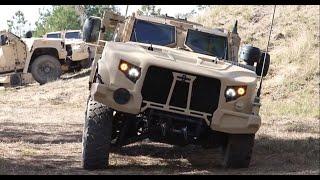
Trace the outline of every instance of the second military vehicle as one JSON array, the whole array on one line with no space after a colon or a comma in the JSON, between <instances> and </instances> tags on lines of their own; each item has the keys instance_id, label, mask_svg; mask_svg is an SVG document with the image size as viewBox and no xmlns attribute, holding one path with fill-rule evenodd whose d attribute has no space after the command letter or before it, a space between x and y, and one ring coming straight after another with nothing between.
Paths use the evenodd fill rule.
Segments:
<instances>
[{"instance_id":1,"label":"second military vehicle","mask_svg":"<svg viewBox=\"0 0 320 180\"><path fill-rule=\"evenodd\" d=\"M80 38L77 43L76 41L71 42L56 38L52 39L46 38L32 38L29 32L28 38L21 38L10 32L3 30L5 31L0 31L0 86L18 86L27 84L36 81L42 84L58 79L61 75L64 72L85 67L88 67L92 59L90 53L89 45L88 47Z\"/></svg>"}]
</instances>

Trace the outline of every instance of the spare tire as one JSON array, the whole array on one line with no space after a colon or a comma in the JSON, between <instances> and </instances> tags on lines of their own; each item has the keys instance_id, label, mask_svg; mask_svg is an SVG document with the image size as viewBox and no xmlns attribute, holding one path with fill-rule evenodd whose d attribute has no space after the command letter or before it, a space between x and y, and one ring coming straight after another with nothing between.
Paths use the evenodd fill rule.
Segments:
<instances>
[{"instance_id":1,"label":"spare tire","mask_svg":"<svg viewBox=\"0 0 320 180\"><path fill-rule=\"evenodd\" d=\"M270 56L269 54L264 52L264 53L261 54L261 57L257 64L256 69L256 74L259 76L261 76L261 73L264 78L267 75L270 63ZM265 63L263 72L262 74L263 63L265 55L266 55Z\"/></svg>"},{"instance_id":2,"label":"spare tire","mask_svg":"<svg viewBox=\"0 0 320 180\"><path fill-rule=\"evenodd\" d=\"M253 66L255 62L258 62L259 61L261 56L261 52L259 48L255 47L254 47L251 45L245 45L245 46L241 48L240 57L242 59L248 64L246 65L250 65Z\"/></svg>"},{"instance_id":3,"label":"spare tire","mask_svg":"<svg viewBox=\"0 0 320 180\"><path fill-rule=\"evenodd\" d=\"M57 58L50 55L41 55L35 59L31 65L31 72L33 76L34 79L42 85L48 82L56 80L60 78L62 72L61 67L61 65L58 59Z\"/></svg>"}]
</instances>

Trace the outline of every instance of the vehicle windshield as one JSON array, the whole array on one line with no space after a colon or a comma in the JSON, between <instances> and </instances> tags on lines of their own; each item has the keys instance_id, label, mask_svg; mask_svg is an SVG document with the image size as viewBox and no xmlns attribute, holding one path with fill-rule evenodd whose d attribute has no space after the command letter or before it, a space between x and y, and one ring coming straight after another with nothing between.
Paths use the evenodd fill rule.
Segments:
<instances>
[{"instance_id":1,"label":"vehicle windshield","mask_svg":"<svg viewBox=\"0 0 320 180\"><path fill-rule=\"evenodd\" d=\"M59 33L54 33L50 34L47 34L47 38L61 38L61 34Z\"/></svg>"},{"instance_id":2,"label":"vehicle windshield","mask_svg":"<svg viewBox=\"0 0 320 180\"><path fill-rule=\"evenodd\" d=\"M212 56L217 56L215 57L227 59L227 38L222 36L218 36L213 34L203 32L189 29L188 32L185 44L195 52Z\"/></svg>"},{"instance_id":3,"label":"vehicle windshield","mask_svg":"<svg viewBox=\"0 0 320 180\"><path fill-rule=\"evenodd\" d=\"M68 32L66 33L65 34L65 38L68 39L81 39L81 37L80 32Z\"/></svg>"},{"instance_id":4,"label":"vehicle windshield","mask_svg":"<svg viewBox=\"0 0 320 180\"><path fill-rule=\"evenodd\" d=\"M151 22L136 19L131 36L130 41L145 43L149 43L152 44L165 46L170 44L175 43L175 27L173 26Z\"/></svg>"}]
</instances>

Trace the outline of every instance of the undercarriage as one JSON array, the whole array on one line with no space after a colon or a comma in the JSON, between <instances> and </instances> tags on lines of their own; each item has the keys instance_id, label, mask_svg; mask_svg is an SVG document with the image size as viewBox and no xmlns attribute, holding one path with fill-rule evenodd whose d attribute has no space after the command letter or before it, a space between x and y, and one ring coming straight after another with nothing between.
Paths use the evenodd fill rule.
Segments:
<instances>
[{"instance_id":1,"label":"undercarriage","mask_svg":"<svg viewBox=\"0 0 320 180\"><path fill-rule=\"evenodd\" d=\"M200 145L204 147L218 147L225 142L226 134L221 132L213 131L206 123L204 119L182 115L153 109L148 109L143 114L135 115L113 111L113 116L112 125L113 123L111 145L114 147L121 147L141 140L148 139L152 141L182 146L190 144Z\"/></svg>"}]
</instances>

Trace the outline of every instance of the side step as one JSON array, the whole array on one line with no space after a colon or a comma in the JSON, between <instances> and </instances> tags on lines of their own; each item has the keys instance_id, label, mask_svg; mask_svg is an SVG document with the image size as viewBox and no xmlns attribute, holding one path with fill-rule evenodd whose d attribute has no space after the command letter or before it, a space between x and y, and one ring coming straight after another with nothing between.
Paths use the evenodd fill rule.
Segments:
<instances>
[{"instance_id":1,"label":"side step","mask_svg":"<svg viewBox=\"0 0 320 180\"><path fill-rule=\"evenodd\" d=\"M24 73L20 72L16 73L12 72L14 73L11 73L0 75L0 86L7 87L11 87L22 86L31 83L36 82L33 78L32 74L30 73Z\"/></svg>"}]
</instances>

